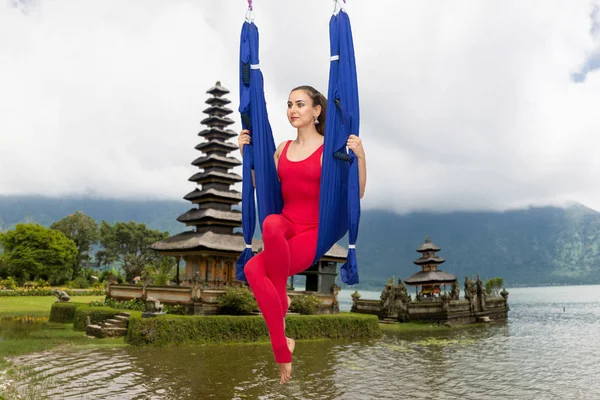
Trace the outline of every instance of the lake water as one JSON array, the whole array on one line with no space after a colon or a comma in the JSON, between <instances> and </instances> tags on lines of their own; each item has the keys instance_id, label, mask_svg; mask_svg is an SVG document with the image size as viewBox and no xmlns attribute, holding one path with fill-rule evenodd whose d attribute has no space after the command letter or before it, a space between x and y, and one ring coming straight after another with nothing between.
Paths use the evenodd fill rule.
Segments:
<instances>
[{"instance_id":1,"label":"lake water","mask_svg":"<svg viewBox=\"0 0 600 400\"><path fill-rule=\"evenodd\" d=\"M509 302L511 309L508 322L468 328L436 330L426 333L387 333L379 340L299 342L294 357L293 379L288 385L278 385L276 368L268 344L204 346L163 349L129 347L113 349L60 350L17 358L15 362L28 369L17 385L23 390L34 387L41 398L72 399L397 399L600 399L600 286L510 288ZM351 291L341 291L340 298L342 308L349 309ZM379 292L361 292L363 298L378 298Z\"/></svg>"}]
</instances>

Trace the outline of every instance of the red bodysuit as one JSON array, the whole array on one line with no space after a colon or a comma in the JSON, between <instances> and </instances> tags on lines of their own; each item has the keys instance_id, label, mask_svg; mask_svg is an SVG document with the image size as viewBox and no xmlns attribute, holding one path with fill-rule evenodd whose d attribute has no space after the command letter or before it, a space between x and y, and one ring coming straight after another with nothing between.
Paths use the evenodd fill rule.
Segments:
<instances>
[{"instance_id":1,"label":"red bodysuit","mask_svg":"<svg viewBox=\"0 0 600 400\"><path fill-rule=\"evenodd\" d=\"M291 362L291 353L288 348L284 330L284 319L288 308L286 287L288 277L303 271L312 265L316 252L318 228L322 146L304 160L295 162L287 159L287 151L291 141L287 142L281 154L278 163L278 174L281 184L284 205L281 214L271 214L264 220L262 234L264 249L247 263L244 271L267 325L276 362L281 363Z\"/></svg>"}]
</instances>

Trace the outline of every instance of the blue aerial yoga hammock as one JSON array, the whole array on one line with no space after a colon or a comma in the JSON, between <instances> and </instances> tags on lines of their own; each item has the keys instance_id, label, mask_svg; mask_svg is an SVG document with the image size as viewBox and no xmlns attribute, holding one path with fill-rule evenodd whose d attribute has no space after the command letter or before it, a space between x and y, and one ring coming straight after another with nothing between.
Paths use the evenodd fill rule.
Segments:
<instances>
[{"instance_id":1,"label":"blue aerial yoga hammock","mask_svg":"<svg viewBox=\"0 0 600 400\"><path fill-rule=\"evenodd\" d=\"M349 231L349 246L347 260L341 269L341 280L348 285L358 283L358 270L355 247L360 216L360 200L357 159L351 150L346 153L346 142L350 134L359 135L359 104L355 60L350 22L344 9L332 16L329 24L331 56L326 125L322 166L318 241L314 264L338 241ZM273 156L276 149L265 105L262 73L259 68L258 49L258 29L250 17L252 10L250 1L249 13L242 28L240 47L240 108L243 128L251 130L251 145L244 146L243 154L242 223L246 247L236 263L236 278L245 281L243 270L246 263L253 255L251 247L256 221L252 169L255 173L256 192L260 228L267 215L281 212L283 202Z\"/></svg>"}]
</instances>

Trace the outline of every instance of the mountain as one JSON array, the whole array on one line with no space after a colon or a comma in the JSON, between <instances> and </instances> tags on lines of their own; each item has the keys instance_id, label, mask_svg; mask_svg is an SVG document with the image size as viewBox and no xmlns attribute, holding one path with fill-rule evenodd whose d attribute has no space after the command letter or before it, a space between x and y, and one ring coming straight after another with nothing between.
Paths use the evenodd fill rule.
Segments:
<instances>
[{"instance_id":1,"label":"mountain","mask_svg":"<svg viewBox=\"0 0 600 400\"><path fill-rule=\"evenodd\" d=\"M411 262L420 256L415 250L428 235L442 250L437 254L447 260L440 268L457 276L462 283L464 277L479 274L485 279L496 276L502 276L508 285L519 285L600 283L600 213L577 204L567 208L540 207L500 212L466 212L438 213L420 212L401 215L386 210L363 210L357 246L361 287L381 288L382 283L393 274L404 279L420 269ZM34 221L46 226L78 210L98 220L143 222L152 228L175 234L187 229L175 219L191 207L186 201L138 201L85 198L52 198L29 196L0 196L0 228L7 229L20 222Z\"/></svg>"},{"instance_id":2,"label":"mountain","mask_svg":"<svg viewBox=\"0 0 600 400\"><path fill-rule=\"evenodd\" d=\"M414 250L429 236L442 250L437 254L447 260L440 268L457 276L462 283L464 277L480 273L483 279L501 275L507 284L567 284L600 283L600 213L581 205L574 205L568 208L544 207L498 212L415 213L400 216L386 211L365 211L362 216L357 247L360 270L366 281L379 281L393 274L405 278L418 270L412 262L420 255Z\"/></svg>"},{"instance_id":3,"label":"mountain","mask_svg":"<svg viewBox=\"0 0 600 400\"><path fill-rule=\"evenodd\" d=\"M81 211L100 222L104 220L110 223L121 221L133 221L146 223L151 228L163 231L167 231L173 234L186 230L184 225L177 221L176 218L192 207L188 201L155 201L84 198L67 197L63 198L53 198L38 196L0 196L0 227L9 228L21 222L36 222L42 225L47 226L77 211Z\"/></svg>"}]
</instances>

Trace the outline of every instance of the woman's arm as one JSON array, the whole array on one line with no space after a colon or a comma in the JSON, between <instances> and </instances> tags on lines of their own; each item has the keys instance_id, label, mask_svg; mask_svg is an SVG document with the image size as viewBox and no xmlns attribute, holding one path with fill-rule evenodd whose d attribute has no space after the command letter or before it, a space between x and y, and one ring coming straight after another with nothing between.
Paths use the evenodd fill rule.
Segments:
<instances>
[{"instance_id":1,"label":"woman's arm","mask_svg":"<svg viewBox=\"0 0 600 400\"><path fill-rule=\"evenodd\" d=\"M276 169L276 173L278 170L278 164L280 156L284 147L287 142L285 141L281 143L280 143L276 150L274 154L274 160Z\"/></svg>"},{"instance_id":2,"label":"woman's arm","mask_svg":"<svg viewBox=\"0 0 600 400\"><path fill-rule=\"evenodd\" d=\"M363 148L361 139L355 135L350 135L347 142L347 147L353 151L357 158L358 166L359 179L360 195L361 200L364 196L366 185L366 179L367 175L366 170L366 158L364 148Z\"/></svg>"},{"instance_id":3,"label":"woman's arm","mask_svg":"<svg viewBox=\"0 0 600 400\"><path fill-rule=\"evenodd\" d=\"M250 131L248 130L242 130L238 138L238 144L241 155L243 159L243 147L251 142ZM255 174L254 170L251 171L253 185L256 189Z\"/></svg>"}]
</instances>

